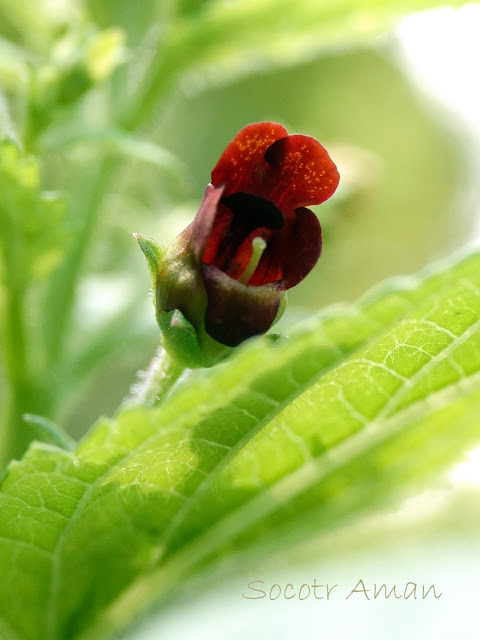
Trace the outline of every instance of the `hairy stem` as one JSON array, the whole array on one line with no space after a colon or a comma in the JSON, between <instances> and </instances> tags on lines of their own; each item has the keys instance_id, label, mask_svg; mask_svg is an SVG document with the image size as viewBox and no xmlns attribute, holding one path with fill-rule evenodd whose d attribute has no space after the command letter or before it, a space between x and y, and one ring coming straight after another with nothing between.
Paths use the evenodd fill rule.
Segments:
<instances>
[{"instance_id":1,"label":"hairy stem","mask_svg":"<svg viewBox=\"0 0 480 640\"><path fill-rule=\"evenodd\" d=\"M179 378L186 369L174 359L160 346L155 357L150 364L146 371L141 374L141 381L134 386L130 396L127 400L128 404L158 405L163 401Z\"/></svg>"}]
</instances>

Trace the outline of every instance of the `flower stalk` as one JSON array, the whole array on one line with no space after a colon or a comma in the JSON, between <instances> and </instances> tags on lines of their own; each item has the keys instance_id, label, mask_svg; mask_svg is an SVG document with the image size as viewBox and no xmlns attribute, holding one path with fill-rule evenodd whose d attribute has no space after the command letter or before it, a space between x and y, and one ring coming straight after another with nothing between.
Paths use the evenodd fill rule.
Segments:
<instances>
[{"instance_id":1,"label":"flower stalk","mask_svg":"<svg viewBox=\"0 0 480 640\"><path fill-rule=\"evenodd\" d=\"M156 406L162 403L185 370L185 367L176 359L171 356L166 350L161 347L147 369L140 376L141 380L133 387L132 392L126 403Z\"/></svg>"}]
</instances>

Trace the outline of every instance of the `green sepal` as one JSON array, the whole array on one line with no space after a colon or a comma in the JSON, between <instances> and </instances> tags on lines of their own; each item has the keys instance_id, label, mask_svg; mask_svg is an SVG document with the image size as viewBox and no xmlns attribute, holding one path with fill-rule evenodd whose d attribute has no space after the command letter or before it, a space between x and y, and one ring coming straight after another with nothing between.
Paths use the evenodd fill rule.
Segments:
<instances>
[{"instance_id":1,"label":"green sepal","mask_svg":"<svg viewBox=\"0 0 480 640\"><path fill-rule=\"evenodd\" d=\"M151 276L153 289L155 288L160 262L165 253L165 249L149 236L145 236L141 234L133 233L146 259Z\"/></svg>"},{"instance_id":2,"label":"green sepal","mask_svg":"<svg viewBox=\"0 0 480 640\"><path fill-rule=\"evenodd\" d=\"M166 351L180 363L189 368L211 367L226 357L232 349L212 339L204 330L197 331L194 327L185 317L179 309L166 312L157 312L156 317L162 333L163 345Z\"/></svg>"},{"instance_id":3,"label":"green sepal","mask_svg":"<svg viewBox=\"0 0 480 640\"><path fill-rule=\"evenodd\" d=\"M196 332L192 324L185 318L181 312L177 309L169 312L157 312L157 321L162 333L164 347L168 353L180 362L184 363L186 367L195 368L201 367L201 354Z\"/></svg>"}]
</instances>

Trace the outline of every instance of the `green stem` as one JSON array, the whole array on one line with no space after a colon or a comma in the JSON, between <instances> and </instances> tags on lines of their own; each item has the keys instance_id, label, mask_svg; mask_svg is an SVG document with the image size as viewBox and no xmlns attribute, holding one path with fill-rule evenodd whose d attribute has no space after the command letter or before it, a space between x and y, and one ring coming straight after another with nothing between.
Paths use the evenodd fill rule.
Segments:
<instances>
[{"instance_id":1,"label":"green stem","mask_svg":"<svg viewBox=\"0 0 480 640\"><path fill-rule=\"evenodd\" d=\"M13 387L20 387L27 376L27 353L24 323L23 304L23 296L21 291L9 287L6 291L5 300L5 335L6 357L6 367L8 374L8 379Z\"/></svg>"},{"instance_id":2,"label":"green stem","mask_svg":"<svg viewBox=\"0 0 480 640\"><path fill-rule=\"evenodd\" d=\"M7 392L6 402L2 420L2 428L0 436L0 477L5 468L11 460L17 460L21 458L32 441L40 439L38 430L33 423L27 422L24 418L28 407L32 407L39 397L32 388L27 385L18 387L10 386Z\"/></svg>"},{"instance_id":3,"label":"green stem","mask_svg":"<svg viewBox=\"0 0 480 640\"><path fill-rule=\"evenodd\" d=\"M27 375L26 348L22 308L22 300L20 294L7 287L4 300L5 306L4 332L5 338L5 366L7 382L6 401L4 409L0 439L1 444L0 457L0 470L12 459L20 457L31 439L28 427L22 423L22 404L24 399Z\"/></svg>"},{"instance_id":4,"label":"green stem","mask_svg":"<svg viewBox=\"0 0 480 640\"><path fill-rule=\"evenodd\" d=\"M127 404L138 404L156 406L160 404L166 397L185 369L186 368L173 358L160 346L155 357L145 372L143 373L141 382L135 386L129 399L127 399Z\"/></svg>"},{"instance_id":5,"label":"green stem","mask_svg":"<svg viewBox=\"0 0 480 640\"><path fill-rule=\"evenodd\" d=\"M104 194L107 186L117 165L117 161L110 155L93 164L79 183L77 193L72 196L72 203L71 220L80 222L80 228L73 238L64 260L50 280L44 313L44 328L46 359L47 366L51 368L55 366L63 355L66 334L69 328L75 301L76 286L82 271L96 226Z\"/></svg>"},{"instance_id":6,"label":"green stem","mask_svg":"<svg viewBox=\"0 0 480 640\"><path fill-rule=\"evenodd\" d=\"M25 421L23 416L27 412L48 414L51 406L51 396L45 388L37 384L30 369L28 356L29 350L24 322L25 315L23 291L15 288L7 277L10 286L5 289L4 304L4 362L6 377L5 401L0 429L0 473L11 459L20 459L31 441L38 438L38 431L35 426ZM7 276L10 269L6 268Z\"/></svg>"},{"instance_id":7,"label":"green stem","mask_svg":"<svg viewBox=\"0 0 480 640\"><path fill-rule=\"evenodd\" d=\"M1 237L4 273L3 305L4 363L6 382L6 399L3 411L0 439L0 470L14 457L19 457L29 442L28 428L21 423L22 404L27 386L28 370L24 306L25 286L23 270L24 249L23 244L23 237L14 200L7 185L2 184L3 207L2 233Z\"/></svg>"}]
</instances>

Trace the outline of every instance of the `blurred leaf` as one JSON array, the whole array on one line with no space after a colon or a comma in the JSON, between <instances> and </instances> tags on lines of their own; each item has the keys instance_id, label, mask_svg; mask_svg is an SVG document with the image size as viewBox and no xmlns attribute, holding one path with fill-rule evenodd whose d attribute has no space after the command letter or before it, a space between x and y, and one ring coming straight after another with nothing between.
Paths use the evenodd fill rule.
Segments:
<instances>
[{"instance_id":1,"label":"blurred leaf","mask_svg":"<svg viewBox=\"0 0 480 640\"><path fill-rule=\"evenodd\" d=\"M86 58L85 62L87 70L95 82L102 82L106 80L117 66L123 63L126 59L125 40L123 30L116 28L112 28L102 31L91 38L86 47Z\"/></svg>"},{"instance_id":2,"label":"blurred leaf","mask_svg":"<svg viewBox=\"0 0 480 640\"><path fill-rule=\"evenodd\" d=\"M53 2L48 0L2 0L0 7L0 33L6 38L27 47L34 51L45 54L52 42L66 26L79 19L79 6L69 0L57 0Z\"/></svg>"},{"instance_id":3,"label":"blurred leaf","mask_svg":"<svg viewBox=\"0 0 480 640\"><path fill-rule=\"evenodd\" d=\"M56 41L46 61L32 67L28 98L29 118L26 138L29 144L37 138L55 119L59 108L72 107L89 91L96 86L105 82L113 73L117 67L126 61L126 54L123 31L117 28L113 28L98 32L93 27L88 26L70 30L66 35Z\"/></svg>"},{"instance_id":4,"label":"blurred leaf","mask_svg":"<svg viewBox=\"0 0 480 640\"><path fill-rule=\"evenodd\" d=\"M5 639L62 640L106 638L131 620L143 607L217 553L255 544L260 535L277 537L280 528L293 528L297 535L333 529L349 514L355 514L442 469L478 438L478 414L480 407L480 254L475 254L421 278L396 279L371 292L357 304L331 308L294 331L290 338L273 342L267 338L251 341L230 361L210 371L195 374L159 408L124 408L114 420L101 420L72 454L46 445L33 445L23 460L10 465L1 492L0 557L4 579L0 587L1 626Z\"/></svg>"},{"instance_id":5,"label":"blurred leaf","mask_svg":"<svg viewBox=\"0 0 480 640\"><path fill-rule=\"evenodd\" d=\"M40 146L43 152L62 151L75 144L83 143L96 144L108 151L113 152L151 164L165 171L180 181L187 179L187 168L177 157L166 149L148 140L143 140L119 129L111 128L94 129L90 128L80 128L77 123L73 128L71 127L66 131L59 128L46 134L40 141Z\"/></svg>"},{"instance_id":6,"label":"blurred leaf","mask_svg":"<svg viewBox=\"0 0 480 640\"><path fill-rule=\"evenodd\" d=\"M8 108L8 105L6 100L0 89L0 142L9 141L13 143L17 146L19 146L19 142L18 137L13 125Z\"/></svg>"},{"instance_id":7,"label":"blurred leaf","mask_svg":"<svg viewBox=\"0 0 480 640\"><path fill-rule=\"evenodd\" d=\"M213 49L226 47L227 52L232 52L241 45L251 45L259 52L264 51L287 58L301 55L302 45L307 45L309 49L316 43L317 47L332 42L350 42L358 38L368 37L391 24L402 16L412 12L442 6L457 7L466 4L464 0L343 0L333 3L329 0L307 0L298 4L290 0L214 0L209 2L197 2L198 7L191 19L179 24L179 29L186 37L188 29L194 31L204 41L210 38Z\"/></svg>"},{"instance_id":8,"label":"blurred leaf","mask_svg":"<svg viewBox=\"0 0 480 640\"><path fill-rule=\"evenodd\" d=\"M13 93L18 92L20 88L26 86L29 75L28 57L25 51L0 37L0 86L6 92Z\"/></svg>"},{"instance_id":9,"label":"blurred leaf","mask_svg":"<svg viewBox=\"0 0 480 640\"><path fill-rule=\"evenodd\" d=\"M61 257L66 236L63 226L64 205L62 201L56 193L41 191L38 161L33 156L25 154L13 143L8 140L0 143L0 249L3 249L3 259L11 265L10 273L15 273L16 287L24 289L33 282L49 275Z\"/></svg>"},{"instance_id":10,"label":"blurred leaf","mask_svg":"<svg viewBox=\"0 0 480 640\"><path fill-rule=\"evenodd\" d=\"M129 46L135 45L147 29L158 20L162 12L162 6L170 4L162 1L154 0L142 0L141 10L139 10L139 5L131 2L131 0L103 0L99 2L95 0L85 0L85 4L88 8L92 18L100 27L105 28L115 26L119 26L127 32Z\"/></svg>"},{"instance_id":11,"label":"blurred leaf","mask_svg":"<svg viewBox=\"0 0 480 640\"><path fill-rule=\"evenodd\" d=\"M300 3L289 0L213 0L209 2L197 2L198 7L179 15L160 33L155 55L146 74L136 86L133 103L121 121L126 128L133 129L154 114L157 102L183 78L185 87L200 86L222 82L273 66L291 64L314 56L329 47L362 42L394 24L396 20L411 12L444 5L460 6L466 3L459 0L361 0L342 0L336 3L329 0L304 0ZM200 70L201 74L195 75L191 73Z\"/></svg>"}]
</instances>

